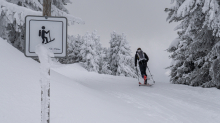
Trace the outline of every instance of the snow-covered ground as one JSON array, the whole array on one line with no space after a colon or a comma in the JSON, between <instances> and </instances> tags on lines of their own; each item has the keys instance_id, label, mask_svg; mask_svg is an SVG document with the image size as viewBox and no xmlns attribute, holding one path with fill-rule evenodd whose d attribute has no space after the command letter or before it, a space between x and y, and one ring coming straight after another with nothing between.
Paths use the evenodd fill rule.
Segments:
<instances>
[{"instance_id":1,"label":"snow-covered ground","mask_svg":"<svg viewBox=\"0 0 220 123\"><path fill-rule=\"evenodd\" d=\"M102 75L92 72L88 72L78 64L74 64L70 65L60 65L52 68L51 73L51 123L219 123L220 119L220 93L218 89L214 88L207 88L193 87L182 85L174 85L167 82L158 82L152 87L147 87L143 86L139 87L137 79L125 77L119 77L107 75ZM40 97L41 90L39 81L40 75L40 64L29 58L27 58L20 52L5 41L0 38L0 58L1 56L0 65L0 123L40 123L41 106Z\"/></svg>"}]
</instances>

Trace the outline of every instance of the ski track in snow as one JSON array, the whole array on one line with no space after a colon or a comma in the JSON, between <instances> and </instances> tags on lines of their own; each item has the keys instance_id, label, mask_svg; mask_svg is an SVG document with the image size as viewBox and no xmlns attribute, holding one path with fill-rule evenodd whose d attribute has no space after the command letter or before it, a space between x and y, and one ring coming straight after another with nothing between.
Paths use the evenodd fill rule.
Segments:
<instances>
[{"instance_id":1,"label":"ski track in snow","mask_svg":"<svg viewBox=\"0 0 220 123\"><path fill-rule=\"evenodd\" d=\"M51 110L51 123L162 123L219 123L220 119L220 93L218 89L214 88L206 88L194 87L183 85L176 85L167 83L157 82L152 87L138 86L138 80L132 78L106 75L102 75L92 72L88 72L78 64L74 64L70 65L60 65L51 69L51 106ZM1 55L0 66L1 69L0 74L0 123L39 123L41 118L40 117L41 107L40 96L41 91L39 82L40 76L40 64L29 58L27 58L20 52L5 41L0 38L0 44L3 48L0 48Z\"/></svg>"},{"instance_id":2,"label":"ski track in snow","mask_svg":"<svg viewBox=\"0 0 220 123\"><path fill-rule=\"evenodd\" d=\"M60 68L54 70L69 78L73 81L99 93L102 93L106 98L106 96L110 99L116 101L116 104L122 103L122 106L126 104L128 109L130 108L130 111L138 113L138 119L143 119L140 121L150 121L156 123L162 122L172 123L170 122L179 123L203 123L211 122L216 123L220 118L220 110L219 97L215 94L219 90L196 87L192 87L183 85L175 85L167 83L157 83L151 87L139 87L136 79L124 77L118 77L107 75L98 75L97 73L89 72L84 70L78 71L77 65L67 65L67 66Z\"/></svg>"}]
</instances>

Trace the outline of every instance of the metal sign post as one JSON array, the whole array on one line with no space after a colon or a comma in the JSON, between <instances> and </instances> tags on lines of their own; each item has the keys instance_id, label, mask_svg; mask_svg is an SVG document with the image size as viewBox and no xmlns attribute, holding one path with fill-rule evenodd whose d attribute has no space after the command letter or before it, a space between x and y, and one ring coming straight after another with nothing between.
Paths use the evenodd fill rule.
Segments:
<instances>
[{"instance_id":1,"label":"metal sign post","mask_svg":"<svg viewBox=\"0 0 220 123\"><path fill-rule=\"evenodd\" d=\"M50 65L51 57L56 57L60 58L62 57L66 57L67 53L67 18L63 17L51 17L51 1L53 0L43 0L43 16L39 16L29 15L25 17L25 32L26 30L25 37L25 53L24 53L26 57L38 57L41 63L41 81L40 79L41 85L41 123L50 123L50 78L49 80L50 72Z\"/></svg>"}]
</instances>

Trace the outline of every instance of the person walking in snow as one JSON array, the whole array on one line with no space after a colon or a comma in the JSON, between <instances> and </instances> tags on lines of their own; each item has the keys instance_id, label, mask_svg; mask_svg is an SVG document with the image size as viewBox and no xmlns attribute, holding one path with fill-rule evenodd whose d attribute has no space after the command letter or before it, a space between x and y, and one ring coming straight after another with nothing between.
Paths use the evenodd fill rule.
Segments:
<instances>
[{"instance_id":1,"label":"person walking in snow","mask_svg":"<svg viewBox=\"0 0 220 123\"><path fill-rule=\"evenodd\" d=\"M45 30L45 26L42 26L42 31L40 30L39 36L43 37L42 38L42 43L45 43L43 42L47 43L48 43L48 38L44 35L47 34L51 31L50 30L46 31ZM46 39L46 42L45 41Z\"/></svg>"},{"instance_id":2,"label":"person walking in snow","mask_svg":"<svg viewBox=\"0 0 220 123\"><path fill-rule=\"evenodd\" d=\"M137 71L137 60L138 62L142 78L144 79L144 84L147 84L147 74L146 73L147 63L149 60L149 58L146 53L141 50L141 48L138 48L135 55L135 66Z\"/></svg>"}]
</instances>

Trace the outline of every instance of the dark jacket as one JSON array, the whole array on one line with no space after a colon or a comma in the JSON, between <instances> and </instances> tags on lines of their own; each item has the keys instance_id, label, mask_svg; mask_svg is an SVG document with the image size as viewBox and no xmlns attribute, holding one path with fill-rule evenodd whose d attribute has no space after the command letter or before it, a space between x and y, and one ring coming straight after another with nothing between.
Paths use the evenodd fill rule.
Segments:
<instances>
[{"instance_id":1,"label":"dark jacket","mask_svg":"<svg viewBox=\"0 0 220 123\"><path fill-rule=\"evenodd\" d=\"M135 66L137 66L137 60L139 60L139 58L137 54L137 53L136 51L135 58ZM149 60L149 58L145 52L144 51L144 55L146 59L145 61L144 59L144 62L148 62ZM139 62L139 64L140 64L140 63Z\"/></svg>"},{"instance_id":2,"label":"dark jacket","mask_svg":"<svg viewBox=\"0 0 220 123\"><path fill-rule=\"evenodd\" d=\"M46 36L44 35L50 32L48 31L42 30L42 38Z\"/></svg>"}]
</instances>

